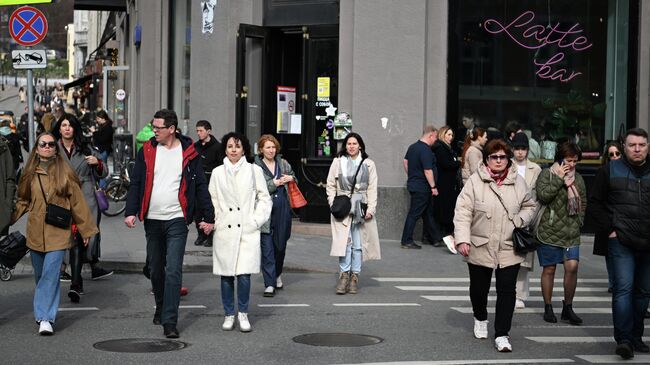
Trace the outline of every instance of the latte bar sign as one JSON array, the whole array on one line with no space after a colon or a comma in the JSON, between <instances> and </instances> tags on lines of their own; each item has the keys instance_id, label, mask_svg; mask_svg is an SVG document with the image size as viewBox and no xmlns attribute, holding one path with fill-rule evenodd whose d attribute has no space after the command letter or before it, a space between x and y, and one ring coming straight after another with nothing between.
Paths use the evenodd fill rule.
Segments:
<instances>
[{"instance_id":1,"label":"latte bar sign","mask_svg":"<svg viewBox=\"0 0 650 365\"><path fill-rule=\"evenodd\" d=\"M579 23L575 24L563 31L559 22L552 26L537 25L531 24L535 18L535 13L531 11L526 11L508 24L503 24L494 19L489 19L484 22L484 29L491 34L505 33L510 39L523 48L534 50L549 46L556 46L560 50L546 61L532 60L536 68L536 75L540 78L545 79L558 80L562 82L567 82L583 73L560 68L558 64L563 61L567 52L582 52L594 46L583 33L584 31Z\"/></svg>"}]
</instances>

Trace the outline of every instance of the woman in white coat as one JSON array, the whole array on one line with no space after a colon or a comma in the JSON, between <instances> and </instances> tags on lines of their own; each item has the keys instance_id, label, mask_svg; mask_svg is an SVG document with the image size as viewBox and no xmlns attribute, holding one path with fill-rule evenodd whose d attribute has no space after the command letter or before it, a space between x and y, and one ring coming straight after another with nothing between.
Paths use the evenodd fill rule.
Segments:
<instances>
[{"instance_id":1,"label":"woman in white coat","mask_svg":"<svg viewBox=\"0 0 650 365\"><path fill-rule=\"evenodd\" d=\"M351 213L340 221L331 215L332 241L330 256L339 256L339 276L336 290L336 294L356 294L358 290L358 282L361 269L362 261L380 259L380 249L377 225L375 218L377 203L377 174L374 162L369 159L365 151L365 145L360 135L356 133L349 133L343 141L344 148L333 161L328 174L326 191L330 208L336 195L346 195L351 197ZM358 170L353 194L351 194L353 179Z\"/></svg>"},{"instance_id":2,"label":"woman in white coat","mask_svg":"<svg viewBox=\"0 0 650 365\"><path fill-rule=\"evenodd\" d=\"M213 239L213 274L221 276L221 295L225 313L225 318L222 326L222 330L232 330L235 324L234 287L235 277L237 278L238 320L240 331L248 333L252 329L248 319L248 307L250 295L250 274L260 273L261 257L260 228L269 219L272 207L272 203L261 168L246 161L252 149L248 140L243 134L232 132L222 137L222 147L225 157L222 165L214 169L211 175L209 190L215 210L215 233Z\"/></svg>"}]
</instances>

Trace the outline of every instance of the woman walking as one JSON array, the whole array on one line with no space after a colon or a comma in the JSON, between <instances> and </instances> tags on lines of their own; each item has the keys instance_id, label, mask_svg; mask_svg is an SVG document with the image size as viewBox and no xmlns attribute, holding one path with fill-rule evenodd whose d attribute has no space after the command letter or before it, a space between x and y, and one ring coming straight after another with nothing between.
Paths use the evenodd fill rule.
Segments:
<instances>
[{"instance_id":1,"label":"woman walking","mask_svg":"<svg viewBox=\"0 0 650 365\"><path fill-rule=\"evenodd\" d=\"M543 318L546 322L556 323L557 319L552 309L552 295L556 268L556 264L564 264L564 298L561 319L573 325L582 324L582 319L577 316L571 307L576 289L579 258L580 230L583 224L587 200L584 180L575 169L577 162L581 160L581 151L575 143L566 142L558 146L555 157L555 163L549 168L543 170L538 179L536 187L537 197L540 203L546 206L541 218L536 237L543 243L537 249L539 263L543 268L541 279L541 285L545 308Z\"/></svg>"},{"instance_id":2,"label":"woman walking","mask_svg":"<svg viewBox=\"0 0 650 365\"><path fill-rule=\"evenodd\" d=\"M456 204L456 200L460 190L458 175L458 171L460 167L460 162L457 157L451 146L454 136L453 130L449 126L445 126L439 129L438 140L433 144L432 149L436 157L436 163L438 175L436 179L436 185L439 194L434 199L434 208L436 216L436 220L442 229L443 236L453 235L454 230L453 220L454 214L454 208Z\"/></svg>"},{"instance_id":3,"label":"woman walking","mask_svg":"<svg viewBox=\"0 0 650 365\"><path fill-rule=\"evenodd\" d=\"M79 185L79 180L74 172L58 153L59 148L54 136L48 132L38 136L22 175L18 189L18 200L11 221L16 222L24 213L29 213L27 228L27 243L30 253L36 285L33 304L35 320L39 323L39 335L52 335L60 298L59 274L65 250L77 242L72 240L70 223L74 223L81 237L80 244L87 245L90 238L98 232L95 221L86 203ZM71 220L65 227L54 226L44 221L47 204L56 205L69 211Z\"/></svg>"},{"instance_id":4,"label":"woman walking","mask_svg":"<svg viewBox=\"0 0 650 365\"><path fill-rule=\"evenodd\" d=\"M381 256L377 225L375 218L377 203L377 174L374 162L368 158L364 141L358 133L349 133L343 141L344 149L338 153L338 157L333 160L329 170L326 189L329 205L332 206L334 199L337 195L346 195L350 197L351 203L351 211L344 219L338 220L331 215L332 240L330 256L335 256L339 258L339 276L336 288L336 293L342 295L347 293L354 294L358 293L358 283L363 261L372 260L379 260Z\"/></svg>"},{"instance_id":5,"label":"woman walking","mask_svg":"<svg viewBox=\"0 0 650 365\"><path fill-rule=\"evenodd\" d=\"M466 136L461 155L462 165L462 178L464 185L471 175L477 171L480 164L483 159L483 147L487 142L488 139L486 130L476 126L471 133Z\"/></svg>"},{"instance_id":6,"label":"woman walking","mask_svg":"<svg viewBox=\"0 0 650 365\"><path fill-rule=\"evenodd\" d=\"M243 332L250 332L252 328L248 319L248 309L250 294L250 274L259 273L261 264L260 229L269 219L272 208L272 204L261 168L246 161L252 149L248 140L243 134L233 132L226 134L221 140L224 157L223 164L213 170L209 185L209 190L215 211L216 229L213 240L213 274L221 276L221 296L225 314L222 329L228 331L233 329L235 324L235 308L234 304L235 278L237 282L238 316L239 329Z\"/></svg>"},{"instance_id":7,"label":"woman walking","mask_svg":"<svg viewBox=\"0 0 650 365\"><path fill-rule=\"evenodd\" d=\"M255 164L262 169L268 190L273 202L271 217L261 228L262 268L265 289L264 297L274 297L276 289L283 289L283 284L281 279L287 243L291 233L291 209L287 189L287 183L297 180L290 164L278 154L280 150L280 144L274 136L267 134L261 136L258 142L258 153L255 157Z\"/></svg>"},{"instance_id":8,"label":"woman walking","mask_svg":"<svg viewBox=\"0 0 650 365\"><path fill-rule=\"evenodd\" d=\"M112 151L112 147L114 131L112 126L113 122L104 110L100 110L96 116L97 127L92 126L90 130L93 134L92 138L94 146L98 149L100 158L105 166L108 166L108 158ZM106 178L101 178L99 182L100 189L104 189L106 186Z\"/></svg>"},{"instance_id":9,"label":"woman walking","mask_svg":"<svg viewBox=\"0 0 650 365\"><path fill-rule=\"evenodd\" d=\"M89 145L83 142L81 127L76 118L71 114L63 114L53 127L52 134L57 138L59 155L66 161L76 174L80 182L83 195L97 226L99 226L101 216L95 194L95 180L107 176L108 172L107 166L99 159L99 154L91 149ZM71 285L67 295L73 303L78 303L84 291L81 273L82 266L86 262L90 263L92 279L94 280L111 275L114 272L105 270L97 265L100 257L100 234L93 236L87 246L78 244L82 237L73 229L73 235L77 243L70 251L69 260L71 275Z\"/></svg>"},{"instance_id":10,"label":"woman walking","mask_svg":"<svg viewBox=\"0 0 650 365\"><path fill-rule=\"evenodd\" d=\"M501 138L487 143L483 153L483 160L476 173L469 177L457 201L454 218L456 246L459 253L465 257L468 264L470 283L470 295L474 316L474 336L479 339L488 338L487 304L492 274L495 270L497 296L495 322L495 347L500 352L512 352L509 335L515 303L515 285L520 265L524 258L514 252L512 238L514 228L528 225L534 214L536 205L524 181L511 166L512 153L510 147Z\"/></svg>"}]
</instances>

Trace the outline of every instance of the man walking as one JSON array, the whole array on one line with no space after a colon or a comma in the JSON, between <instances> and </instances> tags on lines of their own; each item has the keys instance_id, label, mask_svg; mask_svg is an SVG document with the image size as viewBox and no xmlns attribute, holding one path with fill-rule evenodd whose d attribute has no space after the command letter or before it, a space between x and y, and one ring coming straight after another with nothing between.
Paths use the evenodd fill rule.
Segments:
<instances>
[{"instance_id":1,"label":"man walking","mask_svg":"<svg viewBox=\"0 0 650 365\"><path fill-rule=\"evenodd\" d=\"M401 241L401 247L407 249L420 249L422 248L413 241L413 233L417 220L421 217L423 218L424 232L424 239L428 239L433 243L438 243L442 238L433 218L433 208L432 204L433 196L437 196L438 193L435 182L437 173L434 154L430 148L437 139L437 129L430 125L424 127L422 137L416 142L409 147L404 158L404 168L408 176L407 187L411 197L410 208L404 226Z\"/></svg>"},{"instance_id":2,"label":"man walking","mask_svg":"<svg viewBox=\"0 0 650 365\"><path fill-rule=\"evenodd\" d=\"M136 215L144 223L147 245L148 268L155 298L156 308L153 323L163 325L164 335L168 338L178 338L180 332L176 329L182 279L182 267L188 230L187 225L193 222L194 215L203 219L199 224L206 234L212 230L214 221L214 211L199 156L191 139L180 134L177 128L178 120L174 111L164 109L155 113L152 125L155 135L143 145L137 156L130 188L128 193L125 214L125 224L130 228L135 227Z\"/></svg>"},{"instance_id":3,"label":"man walking","mask_svg":"<svg viewBox=\"0 0 650 365\"><path fill-rule=\"evenodd\" d=\"M14 165L12 156L8 142L4 137L0 136L0 237L7 235L10 221L14 206L13 201L16 188L15 173Z\"/></svg>"},{"instance_id":4,"label":"man walking","mask_svg":"<svg viewBox=\"0 0 650 365\"><path fill-rule=\"evenodd\" d=\"M221 148L221 145L211 133L211 124L205 120L201 120L196 123L196 129L198 140L194 145L201 159L206 182L209 183L212 171L215 168L223 163L223 157L220 152ZM195 218L198 237L194 243L197 246L212 247L214 230L207 235L206 235L199 226L199 222L202 221L202 217L198 216Z\"/></svg>"},{"instance_id":5,"label":"man walking","mask_svg":"<svg viewBox=\"0 0 650 365\"><path fill-rule=\"evenodd\" d=\"M618 160L612 161L598 172L587 209L598 231L608 235L608 254L611 260L613 283L612 307L614 330L614 337L617 343L616 353L624 359L631 359L634 355L634 351L650 353L650 348L642 340L644 329L644 317L650 296L650 212L647 208L650 204L650 163L648 157L648 134L644 129L636 128L627 131L624 146L624 157Z\"/></svg>"}]
</instances>

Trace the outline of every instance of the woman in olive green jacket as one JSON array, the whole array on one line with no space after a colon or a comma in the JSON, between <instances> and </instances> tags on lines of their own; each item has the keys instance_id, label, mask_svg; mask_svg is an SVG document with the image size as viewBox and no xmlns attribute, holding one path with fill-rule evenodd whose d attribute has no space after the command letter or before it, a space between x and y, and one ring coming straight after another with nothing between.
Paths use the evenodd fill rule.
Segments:
<instances>
[{"instance_id":1,"label":"woman in olive green jacket","mask_svg":"<svg viewBox=\"0 0 650 365\"><path fill-rule=\"evenodd\" d=\"M77 228L86 246L90 237L98 233L94 218L91 214L80 187L80 183L75 173L58 153L58 146L53 135L49 133L39 135L21 177L18 189L18 200L11 221L16 222L24 213L29 213L27 228L27 245L31 252L31 258L36 284L33 304L35 318L39 326L39 335L52 335L60 298L59 273L65 250L72 246L72 229L70 225L63 228L45 223L47 204L53 204L70 211L71 221Z\"/></svg>"},{"instance_id":2,"label":"woman in olive green jacket","mask_svg":"<svg viewBox=\"0 0 650 365\"><path fill-rule=\"evenodd\" d=\"M551 323L557 322L551 304L556 265L562 263L564 267L564 298L561 319L575 325L581 324L582 320L575 314L572 308L572 303L576 288L579 256L580 234L580 229L583 224L587 200L584 180L575 170L576 163L581 159L581 151L575 143L566 142L560 145L557 150L554 163L549 169L544 169L537 180L536 191L538 201L545 206L537 232L537 236L541 243L537 251L539 262L543 269L541 280L542 292L545 304L544 320Z\"/></svg>"}]
</instances>

